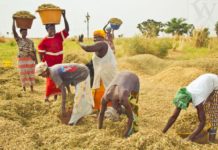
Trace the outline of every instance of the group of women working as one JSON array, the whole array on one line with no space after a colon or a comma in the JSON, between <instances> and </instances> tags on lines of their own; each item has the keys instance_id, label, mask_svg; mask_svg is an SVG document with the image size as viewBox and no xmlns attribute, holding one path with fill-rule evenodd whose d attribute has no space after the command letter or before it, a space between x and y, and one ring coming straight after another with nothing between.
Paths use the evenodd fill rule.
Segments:
<instances>
[{"instance_id":1,"label":"group of women working","mask_svg":"<svg viewBox=\"0 0 218 150\"><path fill-rule=\"evenodd\" d=\"M118 74L116 65L115 50L112 40L111 29L104 27L104 30L96 30L94 33L94 44L90 45L82 44L83 39L80 35L79 42L80 47L87 52L93 52L92 63L94 71L94 76L93 83L90 84L90 77L91 67L87 68L85 65L73 64L62 64L63 58L63 40L69 36L69 26L65 14L65 10L62 13L65 25L65 29L63 31L56 33L55 26L54 24L48 24L45 26L48 33L48 36L43 39L38 46L38 51L41 62L35 67L37 63L36 51L34 47L34 44L30 39L26 38L27 34L27 29L20 29L21 37L17 34L14 21L13 23L13 32L19 48L18 61L18 65L20 72L20 77L23 89L25 91L28 84L33 92L34 78L35 71L39 76L46 77L46 87L45 102L49 101L49 98L52 94L56 100L58 94L62 94L62 116L64 117L66 112L65 108L66 94L66 89L70 93L70 85L76 86L75 102L71 117L69 124L76 124L80 118L91 113L93 108L100 111L99 116L99 129L102 129L104 116L106 116L114 120L119 120L119 115L123 113L127 115L128 119L127 126L123 136L128 137L133 133L138 131L137 125L138 107L137 105L140 86L139 79L136 74L129 72L123 72ZM217 106L217 101L208 102L211 94L218 88L218 79L217 75L211 74L204 74L188 85L187 88L183 88L179 90L174 100L176 108L175 112L169 120L162 132L165 133L170 128L177 118L181 110L187 108L189 103L192 102L197 110L200 123L198 127L187 139L192 141L198 138L199 135L205 125L205 112L203 108L205 102L210 103L210 106ZM209 129L210 141L214 141L215 139L217 123L217 117L212 117L217 115L217 108L211 107L212 111L211 128ZM93 96L91 93L91 84L93 91Z\"/></svg>"}]
</instances>

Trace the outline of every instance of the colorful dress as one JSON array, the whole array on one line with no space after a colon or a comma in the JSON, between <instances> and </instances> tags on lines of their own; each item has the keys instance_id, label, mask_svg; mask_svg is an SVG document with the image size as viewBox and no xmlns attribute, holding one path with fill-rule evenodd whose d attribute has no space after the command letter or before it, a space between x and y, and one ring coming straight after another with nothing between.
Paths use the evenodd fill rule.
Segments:
<instances>
[{"instance_id":1,"label":"colorful dress","mask_svg":"<svg viewBox=\"0 0 218 150\"><path fill-rule=\"evenodd\" d=\"M93 88L93 92L95 105L95 109L100 110L101 103L101 99L103 95L105 90L109 85L111 81L112 81L116 74L116 60L112 50L111 50L110 46L108 46L108 50L104 57L102 58L98 57L95 53L92 58L94 70L94 80L92 88Z\"/></svg>"},{"instance_id":2,"label":"colorful dress","mask_svg":"<svg viewBox=\"0 0 218 150\"><path fill-rule=\"evenodd\" d=\"M91 91L90 82L89 71L87 67L83 65L79 64L75 64L71 63L73 64L59 64L49 68L50 70L50 74L52 79L55 83L58 88L62 85L67 86L71 85L75 86L75 90L74 105L69 123L70 124L76 124L78 120L84 116L88 115L92 113L92 108L94 104L92 95Z\"/></svg>"},{"instance_id":3,"label":"colorful dress","mask_svg":"<svg viewBox=\"0 0 218 150\"><path fill-rule=\"evenodd\" d=\"M61 64L63 60L63 40L70 34L64 30L60 32L59 32L54 35L54 37L45 37L38 46L38 50L39 54L43 56L43 57L42 61L46 61L49 67L50 67L56 64ZM49 78L47 78L46 81L46 97L48 97L52 95L56 95L61 93L60 90L61 89L56 88L56 87L53 81Z\"/></svg>"},{"instance_id":4,"label":"colorful dress","mask_svg":"<svg viewBox=\"0 0 218 150\"><path fill-rule=\"evenodd\" d=\"M209 124L208 128L214 130L216 134L216 131L218 127L218 90L215 90L213 95L204 103L204 109L206 113L207 123L208 126Z\"/></svg>"},{"instance_id":5,"label":"colorful dress","mask_svg":"<svg viewBox=\"0 0 218 150\"><path fill-rule=\"evenodd\" d=\"M17 38L19 39L16 39L17 44L19 49L18 58L18 65L20 77L20 80L23 87L29 86L33 86L35 83L35 78L34 74L35 70L35 50L33 41L29 39Z\"/></svg>"},{"instance_id":6,"label":"colorful dress","mask_svg":"<svg viewBox=\"0 0 218 150\"><path fill-rule=\"evenodd\" d=\"M208 73L200 76L190 83L186 88L182 88L178 91L176 96L173 101L177 108L186 109L188 106L189 101L192 101L193 106L196 107L201 104L203 104L206 116L207 122L207 128L209 128L209 134L215 134L218 126L218 95L217 91L218 89L218 77L216 74Z\"/></svg>"}]
</instances>

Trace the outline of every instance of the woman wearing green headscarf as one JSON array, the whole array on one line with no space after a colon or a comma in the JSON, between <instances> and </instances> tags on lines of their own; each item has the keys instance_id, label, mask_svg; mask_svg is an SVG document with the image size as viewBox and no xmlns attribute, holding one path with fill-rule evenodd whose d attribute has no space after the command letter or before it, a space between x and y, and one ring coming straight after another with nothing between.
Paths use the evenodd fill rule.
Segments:
<instances>
[{"instance_id":1,"label":"woman wearing green headscarf","mask_svg":"<svg viewBox=\"0 0 218 150\"><path fill-rule=\"evenodd\" d=\"M209 139L210 143L215 141L217 126L218 128L218 100L211 100L211 96L213 95L215 90L218 90L218 76L215 74L203 74L190 83L187 87L181 88L177 93L174 99L173 98L173 103L176 107L176 108L173 114L169 119L165 127L162 132L166 133L170 127L171 127L178 117L182 109L187 109L188 106L191 101L193 105L197 110L198 117L200 122L198 126L193 132L187 139L188 141L192 141L197 140L198 136L205 126L206 122L206 115L204 114L208 113L209 118L209 122L211 126L209 130L208 129L209 135Z\"/></svg>"}]
</instances>

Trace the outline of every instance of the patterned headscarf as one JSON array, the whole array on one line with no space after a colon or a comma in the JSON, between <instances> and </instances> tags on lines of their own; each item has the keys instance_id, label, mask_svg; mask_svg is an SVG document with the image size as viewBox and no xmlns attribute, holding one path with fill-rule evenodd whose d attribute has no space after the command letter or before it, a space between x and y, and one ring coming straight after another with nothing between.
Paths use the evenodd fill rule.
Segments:
<instances>
[{"instance_id":1,"label":"patterned headscarf","mask_svg":"<svg viewBox=\"0 0 218 150\"><path fill-rule=\"evenodd\" d=\"M187 90L186 88L182 88L178 91L177 92L177 93L174 99L173 98L173 102L176 106L177 107L183 109L187 109L188 105L188 104L191 100L192 99L191 95Z\"/></svg>"}]
</instances>

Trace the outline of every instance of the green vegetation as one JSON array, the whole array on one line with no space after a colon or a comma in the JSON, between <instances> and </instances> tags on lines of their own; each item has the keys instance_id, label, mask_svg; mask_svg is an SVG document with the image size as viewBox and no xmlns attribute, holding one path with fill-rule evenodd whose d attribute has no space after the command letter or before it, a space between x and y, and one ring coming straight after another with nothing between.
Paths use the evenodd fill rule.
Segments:
<instances>
[{"instance_id":1,"label":"green vegetation","mask_svg":"<svg viewBox=\"0 0 218 150\"><path fill-rule=\"evenodd\" d=\"M190 37L181 37L177 40L174 38L147 38L144 36L136 36L132 38L119 38L115 39L116 53L116 57L120 58L121 57L126 57L134 55L145 54L150 54L161 58L180 59L178 60L185 59L192 59L202 57L216 57L214 54L218 52L218 44L217 46L218 38L206 38L207 44L202 46L204 47L196 46L196 36ZM74 41L68 38L64 43L64 62L86 62L90 60L92 56L92 53L88 53L81 49L79 45ZM5 66L12 66L10 65L16 66L17 62L17 54L18 50L16 42L12 39L4 39L5 42L0 42L0 66L4 65ZM36 50L40 39L34 39ZM85 39L85 43L89 44L93 43L91 38L90 40Z\"/></svg>"},{"instance_id":2,"label":"green vegetation","mask_svg":"<svg viewBox=\"0 0 218 150\"><path fill-rule=\"evenodd\" d=\"M173 35L173 36L177 35L180 36L184 34L191 34L193 29L194 29L194 26L191 24L189 24L184 21L187 21L183 18L173 18L165 24L166 27L164 31L167 33L169 33Z\"/></svg>"},{"instance_id":3,"label":"green vegetation","mask_svg":"<svg viewBox=\"0 0 218 150\"><path fill-rule=\"evenodd\" d=\"M172 34L172 36L181 36L185 34L192 36L192 33L195 28L193 24L190 24L186 23L186 19L182 18L172 18L171 20L165 23L163 23L158 21L152 20L154 19L149 19L138 24L137 27L140 31L145 37L150 38L157 37L161 31L162 32L169 34Z\"/></svg>"},{"instance_id":4,"label":"green vegetation","mask_svg":"<svg viewBox=\"0 0 218 150\"><path fill-rule=\"evenodd\" d=\"M209 42L209 33L210 35L209 30L208 28L204 28L202 29L195 29L193 32L193 36L195 47L207 47Z\"/></svg>"},{"instance_id":5,"label":"green vegetation","mask_svg":"<svg viewBox=\"0 0 218 150\"><path fill-rule=\"evenodd\" d=\"M8 66L15 65L16 61L13 60L16 60L17 50L16 50L17 48L16 44L14 40L7 40L3 43L0 43L0 66Z\"/></svg>"},{"instance_id":6,"label":"green vegetation","mask_svg":"<svg viewBox=\"0 0 218 150\"><path fill-rule=\"evenodd\" d=\"M148 38L141 36L136 36L132 38L124 38L116 40L115 44L117 44L116 48L117 50L117 55L118 57L135 55L140 54L151 54L160 57L164 57L167 55L168 51L168 50L172 48L172 43L170 39L166 38L157 38L159 39L153 38Z\"/></svg>"},{"instance_id":7,"label":"green vegetation","mask_svg":"<svg viewBox=\"0 0 218 150\"><path fill-rule=\"evenodd\" d=\"M147 19L149 20L143 22L139 24L138 25L137 27L143 35L144 35L148 38L151 38L159 36L159 32L162 31L163 31L164 24L160 22L150 19Z\"/></svg>"}]
</instances>

